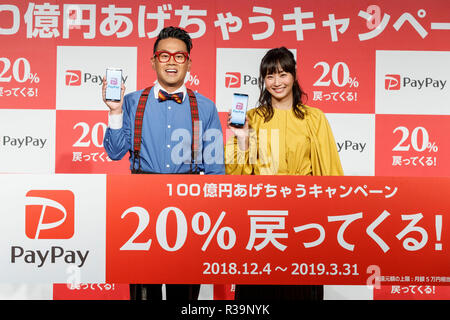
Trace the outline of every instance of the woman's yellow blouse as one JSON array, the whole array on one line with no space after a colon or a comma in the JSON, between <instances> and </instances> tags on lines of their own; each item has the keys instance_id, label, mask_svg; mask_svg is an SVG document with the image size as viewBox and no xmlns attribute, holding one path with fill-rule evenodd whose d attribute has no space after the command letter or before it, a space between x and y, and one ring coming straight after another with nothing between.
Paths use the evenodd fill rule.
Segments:
<instances>
[{"instance_id":1,"label":"woman's yellow blouse","mask_svg":"<svg viewBox=\"0 0 450 320\"><path fill-rule=\"evenodd\" d=\"M226 174L238 175L242 174L267 175L316 175L320 176L333 175L344 175L333 135L328 122L323 112L316 108L305 106L305 119L298 119L291 110L274 109L273 118L265 124L264 118L257 113L255 109L249 110L248 114L250 130L249 139L249 150L241 151L238 146L236 137L232 137L227 141L225 149Z\"/></svg>"}]
</instances>

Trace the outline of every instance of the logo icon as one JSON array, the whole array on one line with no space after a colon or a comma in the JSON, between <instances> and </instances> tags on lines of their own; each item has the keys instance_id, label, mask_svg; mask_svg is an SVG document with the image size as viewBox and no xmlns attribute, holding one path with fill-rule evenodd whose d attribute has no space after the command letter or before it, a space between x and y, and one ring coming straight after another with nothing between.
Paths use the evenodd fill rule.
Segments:
<instances>
[{"instance_id":1,"label":"logo icon","mask_svg":"<svg viewBox=\"0 0 450 320\"><path fill-rule=\"evenodd\" d=\"M227 72L225 75L225 87L228 88L240 88L241 86L241 74L238 72Z\"/></svg>"},{"instance_id":2,"label":"logo icon","mask_svg":"<svg viewBox=\"0 0 450 320\"><path fill-rule=\"evenodd\" d=\"M81 84L81 71L79 70L68 70L67 69L65 78L66 86L80 86Z\"/></svg>"},{"instance_id":3,"label":"logo icon","mask_svg":"<svg viewBox=\"0 0 450 320\"><path fill-rule=\"evenodd\" d=\"M242 110L243 108L243 103L239 102L237 103L236 104L236 110Z\"/></svg>"},{"instance_id":4,"label":"logo icon","mask_svg":"<svg viewBox=\"0 0 450 320\"><path fill-rule=\"evenodd\" d=\"M400 90L401 80L401 79L400 75L394 74L388 74L386 75L385 76L385 89L388 90Z\"/></svg>"},{"instance_id":5,"label":"logo icon","mask_svg":"<svg viewBox=\"0 0 450 320\"><path fill-rule=\"evenodd\" d=\"M31 190L26 194L25 207L25 232L27 237L31 239L68 239L72 237L74 233L74 195L72 191L68 190Z\"/></svg>"},{"instance_id":6,"label":"logo icon","mask_svg":"<svg viewBox=\"0 0 450 320\"><path fill-rule=\"evenodd\" d=\"M111 78L110 83L112 85L117 85L118 83L118 79L116 78Z\"/></svg>"}]
</instances>

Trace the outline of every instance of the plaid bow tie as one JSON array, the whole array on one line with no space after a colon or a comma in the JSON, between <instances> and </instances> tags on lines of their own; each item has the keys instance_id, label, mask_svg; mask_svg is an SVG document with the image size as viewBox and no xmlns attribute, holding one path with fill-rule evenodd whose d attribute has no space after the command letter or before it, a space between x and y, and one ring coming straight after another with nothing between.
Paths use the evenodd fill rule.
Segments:
<instances>
[{"instance_id":1,"label":"plaid bow tie","mask_svg":"<svg viewBox=\"0 0 450 320\"><path fill-rule=\"evenodd\" d=\"M182 92L171 94L168 93L162 90L159 90L158 97L158 99L159 101L174 100L176 103L181 104L183 99L183 94Z\"/></svg>"}]
</instances>

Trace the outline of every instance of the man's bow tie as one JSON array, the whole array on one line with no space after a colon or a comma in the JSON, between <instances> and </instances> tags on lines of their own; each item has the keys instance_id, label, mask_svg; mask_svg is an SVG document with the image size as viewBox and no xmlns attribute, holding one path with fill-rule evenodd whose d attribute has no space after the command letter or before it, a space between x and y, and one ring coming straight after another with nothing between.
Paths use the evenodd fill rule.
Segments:
<instances>
[{"instance_id":1,"label":"man's bow tie","mask_svg":"<svg viewBox=\"0 0 450 320\"><path fill-rule=\"evenodd\" d=\"M183 100L183 94L182 92L171 94L168 93L162 90L159 90L158 97L158 99L159 101L174 100L176 103L181 104Z\"/></svg>"}]
</instances>

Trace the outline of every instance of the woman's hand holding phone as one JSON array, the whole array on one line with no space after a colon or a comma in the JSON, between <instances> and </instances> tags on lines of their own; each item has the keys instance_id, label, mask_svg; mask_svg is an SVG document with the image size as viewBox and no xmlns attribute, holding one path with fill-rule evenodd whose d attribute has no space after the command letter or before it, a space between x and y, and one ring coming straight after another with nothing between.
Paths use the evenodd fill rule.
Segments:
<instances>
[{"instance_id":1,"label":"woman's hand holding phone","mask_svg":"<svg viewBox=\"0 0 450 320\"><path fill-rule=\"evenodd\" d=\"M229 110L228 114L227 125L227 129L231 130L236 137L237 137L238 145L240 149L240 150L245 151L248 149L249 142L249 132L248 117L246 116L245 122L243 126L244 127L237 127L230 125L231 123L231 110Z\"/></svg>"}]
</instances>

